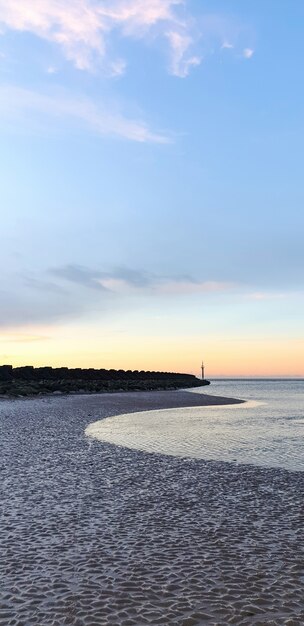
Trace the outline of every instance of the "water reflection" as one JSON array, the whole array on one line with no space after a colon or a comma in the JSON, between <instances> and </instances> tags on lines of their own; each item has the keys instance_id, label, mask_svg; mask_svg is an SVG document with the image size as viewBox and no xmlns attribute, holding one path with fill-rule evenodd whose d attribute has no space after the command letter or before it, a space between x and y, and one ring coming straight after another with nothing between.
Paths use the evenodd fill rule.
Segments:
<instances>
[{"instance_id":1,"label":"water reflection","mask_svg":"<svg viewBox=\"0 0 304 626\"><path fill-rule=\"evenodd\" d=\"M211 460L219 460L273 467L281 467L291 470L304 470L303 445L303 426L304 386L302 381L289 382L269 381L218 381L212 385L212 394L243 398L250 397L250 401L240 405L183 408L135 413L113 417L90 425L85 431L88 436L129 448L175 456Z\"/></svg>"}]
</instances>

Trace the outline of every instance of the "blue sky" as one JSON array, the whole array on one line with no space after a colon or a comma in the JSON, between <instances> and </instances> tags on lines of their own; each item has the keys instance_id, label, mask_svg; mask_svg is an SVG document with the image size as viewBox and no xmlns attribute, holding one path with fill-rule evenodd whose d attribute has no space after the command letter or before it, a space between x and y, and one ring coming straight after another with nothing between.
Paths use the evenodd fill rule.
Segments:
<instances>
[{"instance_id":1,"label":"blue sky","mask_svg":"<svg viewBox=\"0 0 304 626\"><path fill-rule=\"evenodd\" d=\"M176 0L44 0L0 1L0 65L1 267L0 358L16 364L26 361L99 366L197 370L201 354L209 361L212 374L303 375L303 218L302 150L304 127L302 52L304 7L301 1L283 2L180 2Z\"/></svg>"}]
</instances>

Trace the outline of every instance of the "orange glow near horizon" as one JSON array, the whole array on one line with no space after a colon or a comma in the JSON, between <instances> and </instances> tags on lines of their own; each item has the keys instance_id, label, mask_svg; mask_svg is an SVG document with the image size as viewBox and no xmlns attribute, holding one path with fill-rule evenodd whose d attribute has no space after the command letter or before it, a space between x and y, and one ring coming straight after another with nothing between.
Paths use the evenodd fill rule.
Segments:
<instances>
[{"instance_id":1,"label":"orange glow near horizon","mask_svg":"<svg viewBox=\"0 0 304 626\"><path fill-rule=\"evenodd\" d=\"M143 370L155 370L185 372L200 376L200 367L202 358L206 366L206 378L221 377L304 377L304 340L275 338L250 340L238 337L226 339L221 338L194 336L169 337L157 336L148 337L121 333L103 334L92 329L88 330L71 328L56 328L12 333L0 334L0 362L18 366L27 365L40 366L49 365L55 367L65 366L72 367L85 367Z\"/></svg>"}]
</instances>

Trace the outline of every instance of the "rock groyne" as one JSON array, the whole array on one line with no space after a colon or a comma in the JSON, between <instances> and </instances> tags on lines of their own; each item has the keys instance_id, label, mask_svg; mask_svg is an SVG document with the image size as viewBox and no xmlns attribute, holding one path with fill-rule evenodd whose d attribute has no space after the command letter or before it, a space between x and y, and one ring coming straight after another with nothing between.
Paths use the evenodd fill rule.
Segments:
<instances>
[{"instance_id":1,"label":"rock groyne","mask_svg":"<svg viewBox=\"0 0 304 626\"><path fill-rule=\"evenodd\" d=\"M10 365L1 365L0 370L0 396L25 396L49 393L100 393L105 392L130 391L168 390L203 386L209 384L209 381L201 380L190 374L170 372L127 370L101 369L90 368L86 369L62 367L58 368L25 366L14 368Z\"/></svg>"}]
</instances>

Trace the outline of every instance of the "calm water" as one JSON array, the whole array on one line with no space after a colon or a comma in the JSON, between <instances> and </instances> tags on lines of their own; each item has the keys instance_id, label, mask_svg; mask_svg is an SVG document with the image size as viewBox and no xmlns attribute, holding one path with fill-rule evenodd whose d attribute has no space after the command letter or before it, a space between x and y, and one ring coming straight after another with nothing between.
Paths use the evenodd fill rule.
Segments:
<instances>
[{"instance_id":1,"label":"calm water","mask_svg":"<svg viewBox=\"0 0 304 626\"><path fill-rule=\"evenodd\" d=\"M210 459L272 467L280 467L291 470L304 470L304 380L215 380L208 389L193 390L193 392L225 396L247 400L246 404L215 407L189 408L144 412L113 417L89 426L86 432L89 436L130 448L188 458Z\"/></svg>"}]
</instances>

